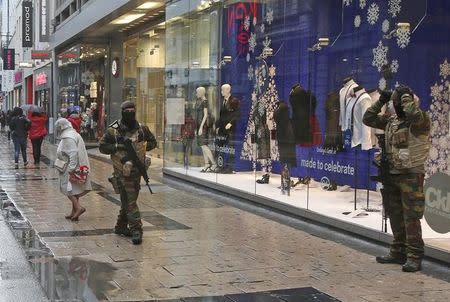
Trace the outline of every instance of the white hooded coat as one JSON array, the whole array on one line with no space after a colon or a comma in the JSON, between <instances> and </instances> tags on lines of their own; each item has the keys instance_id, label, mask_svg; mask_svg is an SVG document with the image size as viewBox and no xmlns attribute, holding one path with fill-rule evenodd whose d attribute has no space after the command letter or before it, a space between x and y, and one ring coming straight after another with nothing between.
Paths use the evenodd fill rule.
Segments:
<instances>
[{"instance_id":1,"label":"white hooded coat","mask_svg":"<svg viewBox=\"0 0 450 302\"><path fill-rule=\"evenodd\" d=\"M90 166L88 156L83 139L73 128L71 124L67 119L61 118L56 121L55 128L57 137L60 141L57 150L56 158L69 162L64 172L59 172L60 184L60 189L63 194L67 196L70 195L77 195L92 190L90 173L88 174L85 184L73 183L69 181L69 173L75 171L81 166L87 166L90 172Z\"/></svg>"}]
</instances>

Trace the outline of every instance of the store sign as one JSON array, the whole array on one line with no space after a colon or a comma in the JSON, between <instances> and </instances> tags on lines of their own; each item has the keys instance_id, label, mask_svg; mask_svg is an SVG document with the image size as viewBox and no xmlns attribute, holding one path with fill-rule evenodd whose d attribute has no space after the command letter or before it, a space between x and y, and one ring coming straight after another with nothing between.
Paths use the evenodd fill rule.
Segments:
<instances>
[{"instance_id":1,"label":"store sign","mask_svg":"<svg viewBox=\"0 0 450 302\"><path fill-rule=\"evenodd\" d=\"M40 20L39 25L40 23L39 34L39 41L42 42L48 42L49 40L49 22L47 0L41 0L40 3L39 10Z\"/></svg>"},{"instance_id":2,"label":"store sign","mask_svg":"<svg viewBox=\"0 0 450 302\"><path fill-rule=\"evenodd\" d=\"M34 77L36 78L35 81L36 85L39 86L47 84L47 74L43 72L39 73Z\"/></svg>"},{"instance_id":3,"label":"store sign","mask_svg":"<svg viewBox=\"0 0 450 302\"><path fill-rule=\"evenodd\" d=\"M22 47L32 47L33 43L33 13L32 2L28 1L24 1L23 3L22 1Z\"/></svg>"},{"instance_id":4,"label":"store sign","mask_svg":"<svg viewBox=\"0 0 450 302\"><path fill-rule=\"evenodd\" d=\"M15 49L3 49L3 70L14 70L15 68Z\"/></svg>"},{"instance_id":5,"label":"store sign","mask_svg":"<svg viewBox=\"0 0 450 302\"><path fill-rule=\"evenodd\" d=\"M17 84L22 82L23 78L23 71L21 70L14 72L14 83Z\"/></svg>"},{"instance_id":6,"label":"store sign","mask_svg":"<svg viewBox=\"0 0 450 302\"><path fill-rule=\"evenodd\" d=\"M31 53L31 59L36 60L41 60L50 59L50 53L49 51L37 50L32 50Z\"/></svg>"},{"instance_id":7,"label":"store sign","mask_svg":"<svg viewBox=\"0 0 450 302\"><path fill-rule=\"evenodd\" d=\"M450 176L440 172L433 175L426 181L424 186L425 200L425 211L424 216L429 226L435 231L442 234L450 232Z\"/></svg>"}]
</instances>

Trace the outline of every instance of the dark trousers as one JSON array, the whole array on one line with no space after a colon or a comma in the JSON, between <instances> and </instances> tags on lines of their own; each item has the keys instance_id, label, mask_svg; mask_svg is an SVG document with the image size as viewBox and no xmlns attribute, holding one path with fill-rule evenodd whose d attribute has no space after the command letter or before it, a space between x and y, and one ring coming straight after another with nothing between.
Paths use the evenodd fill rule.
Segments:
<instances>
[{"instance_id":1,"label":"dark trousers","mask_svg":"<svg viewBox=\"0 0 450 302\"><path fill-rule=\"evenodd\" d=\"M41 154L41 150L42 144L44 137L41 137L37 138L31 139L33 154L34 162L35 164L39 164L40 162Z\"/></svg>"},{"instance_id":2,"label":"dark trousers","mask_svg":"<svg viewBox=\"0 0 450 302\"><path fill-rule=\"evenodd\" d=\"M23 163L27 162L27 156L26 152L27 146L27 137L24 137L12 136L13 141L14 145L14 149L15 151L14 155L15 163L17 164L19 160L19 156L21 152L22 153Z\"/></svg>"}]
</instances>

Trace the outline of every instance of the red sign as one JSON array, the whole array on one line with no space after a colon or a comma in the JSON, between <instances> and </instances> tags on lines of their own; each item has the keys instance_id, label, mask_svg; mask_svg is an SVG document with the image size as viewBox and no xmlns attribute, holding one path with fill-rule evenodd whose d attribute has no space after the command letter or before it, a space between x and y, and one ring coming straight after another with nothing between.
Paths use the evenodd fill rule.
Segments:
<instances>
[{"instance_id":1,"label":"red sign","mask_svg":"<svg viewBox=\"0 0 450 302\"><path fill-rule=\"evenodd\" d=\"M31 53L31 59L50 59L50 52L48 51L36 50L32 50Z\"/></svg>"},{"instance_id":2,"label":"red sign","mask_svg":"<svg viewBox=\"0 0 450 302\"><path fill-rule=\"evenodd\" d=\"M16 71L14 75L14 80L15 84L22 82L23 78L23 71L19 70L20 71Z\"/></svg>"},{"instance_id":3,"label":"red sign","mask_svg":"<svg viewBox=\"0 0 450 302\"><path fill-rule=\"evenodd\" d=\"M42 72L36 75L36 77L35 82L37 86L44 85L47 83L47 74L43 72Z\"/></svg>"}]
</instances>

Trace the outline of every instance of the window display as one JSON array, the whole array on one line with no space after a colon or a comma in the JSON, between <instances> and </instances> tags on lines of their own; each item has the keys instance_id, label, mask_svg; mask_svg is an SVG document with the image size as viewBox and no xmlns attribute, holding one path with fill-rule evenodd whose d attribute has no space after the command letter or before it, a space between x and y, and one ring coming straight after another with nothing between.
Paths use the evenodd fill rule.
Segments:
<instances>
[{"instance_id":1,"label":"window display","mask_svg":"<svg viewBox=\"0 0 450 302\"><path fill-rule=\"evenodd\" d=\"M165 172L205 184L211 183L225 191L250 194L265 201L271 200L275 206L307 209L322 216L358 225L363 229L393 233L389 227L384 229L382 188L384 184L377 175L380 162L384 130L364 124L364 115L383 96L382 91L395 89L402 83L409 85L420 100L420 109L430 114L432 143L426 159L421 155L427 176L449 169L446 160L447 145L443 141L449 127L438 126L448 124L449 98L448 35L437 23L447 22L441 18L450 5L443 0L411 2L392 15L387 2L375 0L375 4L362 8L356 2L345 6L342 1L274 1L226 1L199 6L199 1L191 0L167 4L167 39L166 74L167 109L179 99L182 121L171 120L166 127ZM433 231L428 223L422 221L424 241L437 242L450 236ZM393 103L380 107L380 114L401 114ZM411 150L396 148L396 159L413 162L407 155ZM200 26L204 16L211 18L208 26ZM422 56L430 47L434 56ZM430 39L431 32L439 34L439 39ZM423 17L435 18L436 24ZM206 38L218 35L221 39ZM215 21L219 15L222 23ZM210 115L215 122L209 122Z\"/></svg>"}]
</instances>

